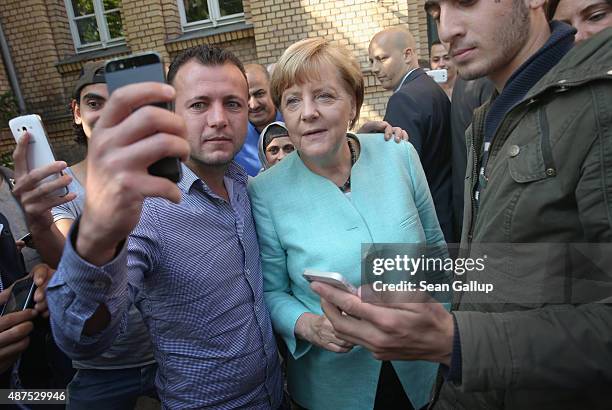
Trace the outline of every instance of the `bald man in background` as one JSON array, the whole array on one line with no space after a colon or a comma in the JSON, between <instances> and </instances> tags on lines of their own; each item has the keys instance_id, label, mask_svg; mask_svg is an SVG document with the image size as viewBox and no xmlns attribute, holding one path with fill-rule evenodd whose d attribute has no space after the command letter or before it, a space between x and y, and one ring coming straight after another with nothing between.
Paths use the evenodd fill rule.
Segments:
<instances>
[{"instance_id":1,"label":"bald man in background","mask_svg":"<svg viewBox=\"0 0 612 410\"><path fill-rule=\"evenodd\" d=\"M394 92L388 102L384 119L393 126L399 127L407 131L414 146L420 157L434 202L439 222L447 242L457 242L453 231L452 214L450 102L445 92L419 67L415 41L410 32L402 28L389 28L377 33L369 44L369 60L374 74L380 82L383 88Z\"/></svg>"},{"instance_id":2,"label":"bald man in background","mask_svg":"<svg viewBox=\"0 0 612 410\"><path fill-rule=\"evenodd\" d=\"M261 131L269 124L276 121L283 121L283 117L276 109L272 100L269 87L270 75L265 67L259 64L247 64L245 67L249 90L248 111L248 129L244 144L242 148L235 157L235 161L239 163L247 172L251 176L256 176L262 167L258 154L258 142Z\"/></svg>"}]
</instances>

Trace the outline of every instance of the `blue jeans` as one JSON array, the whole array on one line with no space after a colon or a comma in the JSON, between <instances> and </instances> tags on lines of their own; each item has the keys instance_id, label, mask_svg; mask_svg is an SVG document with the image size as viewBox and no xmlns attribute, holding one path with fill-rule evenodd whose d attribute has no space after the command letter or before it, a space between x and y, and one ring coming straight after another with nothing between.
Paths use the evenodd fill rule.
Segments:
<instances>
[{"instance_id":1,"label":"blue jeans","mask_svg":"<svg viewBox=\"0 0 612 410\"><path fill-rule=\"evenodd\" d=\"M70 410L133 410L139 396L157 397L154 382L157 369L157 363L145 366L126 369L105 370L85 369L79 369L73 379L67 387L68 391L68 402L66 408Z\"/></svg>"}]
</instances>

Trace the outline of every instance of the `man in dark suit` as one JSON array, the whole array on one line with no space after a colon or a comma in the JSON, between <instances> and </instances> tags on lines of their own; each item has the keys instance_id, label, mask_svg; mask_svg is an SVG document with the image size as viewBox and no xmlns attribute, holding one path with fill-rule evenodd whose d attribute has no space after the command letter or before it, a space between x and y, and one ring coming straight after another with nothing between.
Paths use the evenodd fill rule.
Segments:
<instances>
[{"instance_id":1,"label":"man in dark suit","mask_svg":"<svg viewBox=\"0 0 612 410\"><path fill-rule=\"evenodd\" d=\"M369 44L369 59L372 67L372 71L381 83L383 88L394 92L388 102L384 120L407 131L409 135L409 140L418 152L425 172L436 209L439 221L447 242L454 242L453 226L452 222L451 151L450 102L444 91L419 67L415 40L408 30L400 28L390 28L377 33Z\"/></svg>"}]
</instances>

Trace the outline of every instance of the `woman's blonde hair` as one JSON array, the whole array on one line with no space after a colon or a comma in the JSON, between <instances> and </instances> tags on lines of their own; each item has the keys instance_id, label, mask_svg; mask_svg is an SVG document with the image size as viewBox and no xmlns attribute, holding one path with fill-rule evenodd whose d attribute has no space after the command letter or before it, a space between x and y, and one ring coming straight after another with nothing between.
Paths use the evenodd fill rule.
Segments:
<instances>
[{"instance_id":1,"label":"woman's blonde hair","mask_svg":"<svg viewBox=\"0 0 612 410\"><path fill-rule=\"evenodd\" d=\"M283 92L295 84L302 84L309 80L320 80L320 71L326 64L337 69L340 76L348 93L353 95L355 99L356 111L355 117L350 120L350 128L353 128L359 117L360 110L364 99L364 82L360 67L349 50L339 45L333 44L322 38L309 38L295 43L287 48L277 63L272 74L270 85L271 93L274 104L280 109Z\"/></svg>"}]
</instances>

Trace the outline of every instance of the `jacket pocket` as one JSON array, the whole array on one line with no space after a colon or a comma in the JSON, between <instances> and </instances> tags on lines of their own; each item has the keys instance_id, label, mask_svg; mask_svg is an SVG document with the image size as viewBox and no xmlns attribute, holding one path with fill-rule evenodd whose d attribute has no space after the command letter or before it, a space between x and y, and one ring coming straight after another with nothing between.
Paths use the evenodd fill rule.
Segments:
<instances>
[{"instance_id":1,"label":"jacket pocket","mask_svg":"<svg viewBox=\"0 0 612 410\"><path fill-rule=\"evenodd\" d=\"M511 145L506 148L508 157L509 171L513 180L518 183L527 183L537 181L548 177L547 172L542 154L541 143L539 138L523 146Z\"/></svg>"},{"instance_id":2,"label":"jacket pocket","mask_svg":"<svg viewBox=\"0 0 612 410\"><path fill-rule=\"evenodd\" d=\"M549 177L553 177L557 174L555 162L552 153L552 146L550 140L548 119L545 109L541 108L538 112L537 119L537 126L539 133L532 141L522 146L516 145L511 145L506 149L509 156L509 167L510 173L514 181L518 183L526 183L541 180Z\"/></svg>"}]
</instances>

